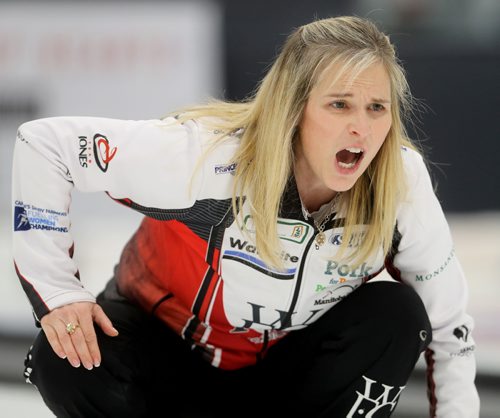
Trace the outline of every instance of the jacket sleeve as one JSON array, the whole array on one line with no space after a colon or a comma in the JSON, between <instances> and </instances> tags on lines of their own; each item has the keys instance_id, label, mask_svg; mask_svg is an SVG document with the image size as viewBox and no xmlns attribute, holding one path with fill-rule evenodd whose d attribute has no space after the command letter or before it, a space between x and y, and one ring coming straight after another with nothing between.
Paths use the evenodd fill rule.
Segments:
<instances>
[{"instance_id":1,"label":"jacket sleeve","mask_svg":"<svg viewBox=\"0 0 500 418\"><path fill-rule=\"evenodd\" d=\"M78 276L78 269L72 258L73 240L71 234L70 207L72 187L84 192L106 191L113 198L130 200L146 207L181 209L192 206L202 186L203 174L194 169L202 152L196 125L189 122L183 125L172 118L163 120L131 121L85 117L62 117L43 119L27 122L19 127L14 153L12 194L13 212L13 253L16 272L32 306L35 316L38 320L52 309L72 302L96 300L93 295L85 289Z\"/></svg>"},{"instance_id":2,"label":"jacket sleeve","mask_svg":"<svg viewBox=\"0 0 500 418\"><path fill-rule=\"evenodd\" d=\"M473 320L466 312L468 297L467 283L462 269L455 253L449 227L439 202L434 192L428 171L420 155L414 151L404 149L403 154L407 175L409 192L399 211L397 225L401 238L394 264L399 271L404 282L414 287L422 299L427 311L433 330L433 339L426 352L428 383L428 391L432 416L442 418L479 417L479 398L474 382L476 369L474 353L475 345L472 335Z\"/></svg>"}]
</instances>

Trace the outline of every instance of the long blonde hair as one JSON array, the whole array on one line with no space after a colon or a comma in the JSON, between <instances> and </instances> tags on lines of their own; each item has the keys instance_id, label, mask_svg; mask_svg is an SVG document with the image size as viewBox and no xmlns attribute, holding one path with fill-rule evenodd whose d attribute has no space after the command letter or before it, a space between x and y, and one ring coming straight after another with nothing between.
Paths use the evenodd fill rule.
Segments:
<instances>
[{"instance_id":1,"label":"long blonde hair","mask_svg":"<svg viewBox=\"0 0 500 418\"><path fill-rule=\"evenodd\" d=\"M235 216L240 212L242 200L238 198L245 195L250 203L250 210L256 233L256 245L263 260L270 266L279 267L283 264L279 258L280 246L276 226L282 198L287 183L293 171L294 145L305 105L311 90L323 73L335 63L343 63L343 71L357 74L376 62L382 64L388 73L391 84L391 99L392 125L385 141L378 153L368 168L349 191L342 194L340 203L345 215L345 229L341 252L345 250L358 225L368 225L363 241L351 258L355 265L374 253L382 246L384 254L388 253L392 240L398 202L404 196L405 188L401 152L402 145L411 146L402 120L411 112L411 97L403 69L399 63L390 40L371 22L365 19L350 16L318 20L298 28L288 38L281 52L253 95L247 100L237 103L217 101L183 110L181 120L208 116L215 117L217 127L228 134L242 128L241 145L234 159L237 164L233 194L233 208Z\"/></svg>"}]
</instances>

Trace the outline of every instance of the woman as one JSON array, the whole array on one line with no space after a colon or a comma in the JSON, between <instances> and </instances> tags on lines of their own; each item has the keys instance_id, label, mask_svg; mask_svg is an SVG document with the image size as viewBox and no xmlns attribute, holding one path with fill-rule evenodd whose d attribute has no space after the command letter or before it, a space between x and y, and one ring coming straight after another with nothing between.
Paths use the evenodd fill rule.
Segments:
<instances>
[{"instance_id":1,"label":"woman","mask_svg":"<svg viewBox=\"0 0 500 418\"><path fill-rule=\"evenodd\" d=\"M16 270L42 329L27 358L26 375L38 388L45 402L58 417L128 417L157 416L155 407L165 409L163 416L285 416L323 417L390 416L421 352L426 349L432 417L470 417L478 415L471 319L465 312L467 285L453 250L449 230L422 159L406 137L403 120L411 101L408 86L389 39L366 19L341 17L312 22L294 31L253 97L244 103L209 103L160 120L128 121L93 118L48 118L21 125L15 153L13 186ZM113 199L146 215L140 227L124 249L113 278L96 300L83 286L71 257L73 244L69 230L70 193L74 186L83 191L106 191Z\"/></svg>"}]
</instances>

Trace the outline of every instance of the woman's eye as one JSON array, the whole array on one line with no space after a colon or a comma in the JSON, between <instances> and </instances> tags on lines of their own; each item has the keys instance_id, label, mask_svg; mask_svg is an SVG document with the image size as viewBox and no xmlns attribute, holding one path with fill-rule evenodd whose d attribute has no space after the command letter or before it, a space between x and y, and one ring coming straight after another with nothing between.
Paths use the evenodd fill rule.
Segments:
<instances>
[{"instance_id":1,"label":"woman's eye","mask_svg":"<svg viewBox=\"0 0 500 418\"><path fill-rule=\"evenodd\" d=\"M372 103L374 104L370 105L371 110L376 111L374 112L379 112L385 110L385 108L382 104L376 103Z\"/></svg>"},{"instance_id":2,"label":"woman's eye","mask_svg":"<svg viewBox=\"0 0 500 418\"><path fill-rule=\"evenodd\" d=\"M333 107L335 109L345 109L346 107L346 103L342 101L335 101L331 103L331 107Z\"/></svg>"}]
</instances>

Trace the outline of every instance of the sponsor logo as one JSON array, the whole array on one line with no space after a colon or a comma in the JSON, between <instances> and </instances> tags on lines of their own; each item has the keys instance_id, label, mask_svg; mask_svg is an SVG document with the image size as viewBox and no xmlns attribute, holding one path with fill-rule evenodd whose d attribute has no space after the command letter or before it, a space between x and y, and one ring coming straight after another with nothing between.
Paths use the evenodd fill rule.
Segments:
<instances>
[{"instance_id":1,"label":"sponsor logo","mask_svg":"<svg viewBox=\"0 0 500 418\"><path fill-rule=\"evenodd\" d=\"M215 166L214 168L214 172L216 175L225 174L230 174L234 175L237 165L237 163L232 163L230 164L220 164Z\"/></svg>"},{"instance_id":2,"label":"sponsor logo","mask_svg":"<svg viewBox=\"0 0 500 418\"><path fill-rule=\"evenodd\" d=\"M469 341L468 340L469 334L470 332L467 326L463 325L460 326L454 329L453 333L456 338L465 342Z\"/></svg>"},{"instance_id":3,"label":"sponsor logo","mask_svg":"<svg viewBox=\"0 0 500 418\"><path fill-rule=\"evenodd\" d=\"M291 237L300 240L304 235L305 230L305 226L303 225L296 225L295 227L294 225L291 233Z\"/></svg>"},{"instance_id":4,"label":"sponsor logo","mask_svg":"<svg viewBox=\"0 0 500 418\"><path fill-rule=\"evenodd\" d=\"M289 280L293 279L297 270L297 267L287 268L280 270L276 270L269 267L260 259L258 257L258 252L256 246L247 241L236 238L230 237L230 246L236 250L225 250L222 258L239 262L274 278L282 280ZM295 264L299 261L298 257L289 253L282 251L279 256L283 261Z\"/></svg>"},{"instance_id":5,"label":"sponsor logo","mask_svg":"<svg viewBox=\"0 0 500 418\"><path fill-rule=\"evenodd\" d=\"M360 246L366 234L366 232L359 232L361 233L356 233L351 236L349 240L348 247L356 247ZM342 233L335 233L330 237L329 242L333 245L338 246L342 246L344 234Z\"/></svg>"},{"instance_id":6,"label":"sponsor logo","mask_svg":"<svg viewBox=\"0 0 500 418\"><path fill-rule=\"evenodd\" d=\"M230 244L232 248L237 248L241 250L245 250L246 252L254 254L258 254L256 246L248 243L248 241L242 241L237 238L230 237ZM293 263L297 263L300 259L298 257L289 253L283 251L280 253L280 257L284 262L289 261Z\"/></svg>"},{"instance_id":7,"label":"sponsor logo","mask_svg":"<svg viewBox=\"0 0 500 418\"><path fill-rule=\"evenodd\" d=\"M31 380L30 379L32 371L32 367L30 367L30 365L32 361L32 352L33 346L31 346L26 357L24 362L25 366L24 375L26 383L32 384Z\"/></svg>"},{"instance_id":8,"label":"sponsor logo","mask_svg":"<svg viewBox=\"0 0 500 418\"><path fill-rule=\"evenodd\" d=\"M97 165L101 171L106 172L109 166L109 164L115 156L117 151L117 147L111 148L109 141L104 135L100 134L95 134L93 138L93 150L95 161Z\"/></svg>"},{"instance_id":9,"label":"sponsor logo","mask_svg":"<svg viewBox=\"0 0 500 418\"><path fill-rule=\"evenodd\" d=\"M333 285L342 284L348 282L349 279L347 278L341 277L338 279L331 279L328 284L329 285ZM315 290L315 292L319 292L324 291L328 289L328 286L326 286L322 284L317 284Z\"/></svg>"},{"instance_id":10,"label":"sponsor logo","mask_svg":"<svg viewBox=\"0 0 500 418\"><path fill-rule=\"evenodd\" d=\"M299 222L294 222L279 220L278 218L278 235L280 239L281 239L298 243L303 243L306 237L310 227L308 224ZM244 218L243 227L246 231L251 233L255 233L255 229L250 215L248 215Z\"/></svg>"},{"instance_id":11,"label":"sponsor logo","mask_svg":"<svg viewBox=\"0 0 500 418\"><path fill-rule=\"evenodd\" d=\"M338 276L346 278L349 277L357 278L369 276L370 272L369 271L373 269L373 266L369 266L366 262L360 266L353 269L349 265L345 264L340 264L336 261L330 260L327 263L326 268L324 272L325 275L334 275L334 271ZM329 284L336 284L335 279L331 279L335 281Z\"/></svg>"},{"instance_id":12,"label":"sponsor logo","mask_svg":"<svg viewBox=\"0 0 500 418\"><path fill-rule=\"evenodd\" d=\"M474 353L475 347L476 346L473 345L463 348L457 352L453 353L450 353L450 357L454 358L455 357L467 357L471 356Z\"/></svg>"},{"instance_id":13,"label":"sponsor logo","mask_svg":"<svg viewBox=\"0 0 500 418\"><path fill-rule=\"evenodd\" d=\"M439 274L443 272L449 263L454 257L454 249L452 249L449 255L442 265L440 266L435 270L434 271L424 275L416 275L416 281L427 281L438 276Z\"/></svg>"},{"instance_id":14,"label":"sponsor logo","mask_svg":"<svg viewBox=\"0 0 500 418\"><path fill-rule=\"evenodd\" d=\"M92 143L89 141L87 136L82 135L78 137L78 145L79 151L78 156L80 167L87 168L92 163L93 159L101 171L106 172L111 161L115 156L117 151L117 147L111 148L109 141L104 135L99 134L95 134Z\"/></svg>"},{"instance_id":15,"label":"sponsor logo","mask_svg":"<svg viewBox=\"0 0 500 418\"><path fill-rule=\"evenodd\" d=\"M46 230L60 232L68 232L68 228L60 225L60 218L68 216L66 212L60 212L49 209L38 208L38 207L24 203L16 200L14 210L14 231L26 231L32 229Z\"/></svg>"},{"instance_id":16,"label":"sponsor logo","mask_svg":"<svg viewBox=\"0 0 500 418\"><path fill-rule=\"evenodd\" d=\"M92 149L90 145L86 136L80 136L78 137L79 143L79 160L80 166L84 167L85 168L89 167L87 166L92 163L92 152L91 154Z\"/></svg>"},{"instance_id":17,"label":"sponsor logo","mask_svg":"<svg viewBox=\"0 0 500 418\"><path fill-rule=\"evenodd\" d=\"M362 416L367 418L370 417L374 418L380 416L388 416L390 411L394 410L402 392L406 386L400 386L391 394L395 386L385 385L387 384L380 383L365 376L362 376L365 382L364 392L356 391L357 398L351 409L349 411L346 418L352 418Z\"/></svg>"},{"instance_id":18,"label":"sponsor logo","mask_svg":"<svg viewBox=\"0 0 500 418\"><path fill-rule=\"evenodd\" d=\"M325 295L321 298L314 301L315 306L319 305L323 305L332 303L336 303L340 301L350 294L355 288L355 287L348 285L344 285L332 290L328 290Z\"/></svg>"},{"instance_id":19,"label":"sponsor logo","mask_svg":"<svg viewBox=\"0 0 500 418\"><path fill-rule=\"evenodd\" d=\"M15 206L14 211L14 230L17 231L25 231L31 229L30 223L26 212L23 206Z\"/></svg>"},{"instance_id":20,"label":"sponsor logo","mask_svg":"<svg viewBox=\"0 0 500 418\"><path fill-rule=\"evenodd\" d=\"M278 234L279 238L284 240L291 241L297 243L303 243L306 237L310 227L309 225L301 223L278 220Z\"/></svg>"},{"instance_id":21,"label":"sponsor logo","mask_svg":"<svg viewBox=\"0 0 500 418\"><path fill-rule=\"evenodd\" d=\"M272 309L275 314L275 320L271 322L263 322L262 317L270 318L271 317L269 309L265 306L250 302L246 302L251 306L250 319L241 318L244 322L242 326L233 328L230 332L234 334L237 333L245 333L255 325L259 326L256 329L268 328L274 330L285 330L294 327L303 327L312 322L312 319L316 317L319 312L322 312L322 309L310 310L310 314L306 320L300 323L293 323L294 315L298 312L285 311L276 309ZM266 315L262 315L264 311Z\"/></svg>"}]
</instances>

